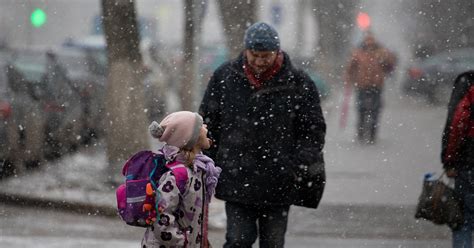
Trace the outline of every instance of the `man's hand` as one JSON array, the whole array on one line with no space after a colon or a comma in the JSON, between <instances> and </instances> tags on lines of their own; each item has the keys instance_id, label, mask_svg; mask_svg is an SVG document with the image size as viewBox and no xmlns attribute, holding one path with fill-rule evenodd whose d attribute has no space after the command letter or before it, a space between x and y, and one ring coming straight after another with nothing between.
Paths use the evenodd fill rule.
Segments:
<instances>
[{"instance_id":1,"label":"man's hand","mask_svg":"<svg viewBox=\"0 0 474 248\"><path fill-rule=\"evenodd\" d=\"M452 178L457 177L458 174L457 173L456 169L452 168L447 169L445 170L447 177Z\"/></svg>"}]
</instances>

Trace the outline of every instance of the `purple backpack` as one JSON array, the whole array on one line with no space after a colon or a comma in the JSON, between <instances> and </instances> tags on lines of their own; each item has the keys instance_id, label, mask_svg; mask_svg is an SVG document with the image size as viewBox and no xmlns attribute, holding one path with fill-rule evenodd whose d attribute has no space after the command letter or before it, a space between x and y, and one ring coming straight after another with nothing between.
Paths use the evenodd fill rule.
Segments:
<instances>
[{"instance_id":1,"label":"purple backpack","mask_svg":"<svg viewBox=\"0 0 474 248\"><path fill-rule=\"evenodd\" d=\"M154 153L151 151L140 151L129 158L123 167L122 173L125 177L125 183L120 185L116 191L118 213L127 224L134 226L146 227L150 226L159 218L161 210L157 204L156 198L157 196L156 191L160 177L168 171L171 170L176 179L177 185L181 193L183 194L188 180L187 168L181 163L174 161L170 162L165 159L162 153Z\"/></svg>"}]
</instances>

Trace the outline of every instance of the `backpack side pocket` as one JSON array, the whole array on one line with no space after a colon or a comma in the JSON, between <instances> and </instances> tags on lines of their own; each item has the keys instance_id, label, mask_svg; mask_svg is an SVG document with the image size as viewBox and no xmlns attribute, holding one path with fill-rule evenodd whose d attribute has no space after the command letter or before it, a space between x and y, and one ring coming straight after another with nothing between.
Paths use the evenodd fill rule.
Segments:
<instances>
[{"instance_id":1,"label":"backpack side pocket","mask_svg":"<svg viewBox=\"0 0 474 248\"><path fill-rule=\"evenodd\" d=\"M126 182L126 188L125 192L126 196L126 207L122 217L125 222L130 225L139 226L148 226L146 220L150 214L148 212L144 211L143 206L147 198L146 191L146 186L150 180L144 179L139 180L130 180Z\"/></svg>"}]
</instances>

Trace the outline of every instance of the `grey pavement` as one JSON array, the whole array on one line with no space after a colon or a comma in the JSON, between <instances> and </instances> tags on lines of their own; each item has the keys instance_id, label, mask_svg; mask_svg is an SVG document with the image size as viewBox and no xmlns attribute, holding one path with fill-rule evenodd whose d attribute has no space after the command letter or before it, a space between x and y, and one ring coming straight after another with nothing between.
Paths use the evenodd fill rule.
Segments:
<instances>
[{"instance_id":1,"label":"grey pavement","mask_svg":"<svg viewBox=\"0 0 474 248\"><path fill-rule=\"evenodd\" d=\"M116 248L137 247L145 229L125 225L117 218L111 218L99 215L74 213L61 211L53 208L41 209L31 206L20 207L0 203L0 247L47 248L64 247L76 248L93 247ZM401 248L430 247L449 247L449 241L444 239L426 239L386 238L381 236L375 237L358 237L354 238L349 235L335 235L329 236L325 233L295 233L290 230L286 238L286 247L298 248L319 247L362 247L366 248L375 247L397 247ZM222 247L224 240L224 231L212 229L209 237L213 247ZM317 216L312 221L320 221ZM320 222L321 226L327 223Z\"/></svg>"},{"instance_id":2,"label":"grey pavement","mask_svg":"<svg viewBox=\"0 0 474 248\"><path fill-rule=\"evenodd\" d=\"M325 153L327 177L327 183L321 204L317 210L295 207L291 209L287 240L309 245L304 247L331 247L446 247L450 236L449 228L442 226L436 226L424 220L415 220L413 216L418 196L421 191L422 177L425 172L441 172L441 165L439 161L440 139L446 113L446 107L429 107L412 99L399 96L398 85L394 84L385 90L385 104L381 121L380 138L375 146L361 146L354 141L355 112L351 105L347 128L343 129L338 126L341 99L338 93L326 102L323 107L328 126ZM92 146L80 153L67 156L36 171L5 180L0 181L0 202L34 205L40 207L57 207L68 210L108 216L116 216L114 188L102 184L105 158L102 148ZM223 203L215 199L211 206L211 231L222 240L225 221L223 217ZM315 242L321 245L311 246Z\"/></svg>"},{"instance_id":3,"label":"grey pavement","mask_svg":"<svg viewBox=\"0 0 474 248\"><path fill-rule=\"evenodd\" d=\"M397 85L393 85L385 90L384 108L382 114L378 140L376 145L370 146L359 145L355 140L355 115L354 106L351 106L347 126L344 130L338 127L338 121L340 113L339 106L342 99L336 97L326 107L326 117L328 128L325 151L326 166L328 181L322 202L339 204L392 205L415 205L422 186L423 173L430 172L440 173L442 166L440 162L441 134L445 122L446 112L446 106L430 107L426 106L423 102L400 96Z\"/></svg>"}]
</instances>

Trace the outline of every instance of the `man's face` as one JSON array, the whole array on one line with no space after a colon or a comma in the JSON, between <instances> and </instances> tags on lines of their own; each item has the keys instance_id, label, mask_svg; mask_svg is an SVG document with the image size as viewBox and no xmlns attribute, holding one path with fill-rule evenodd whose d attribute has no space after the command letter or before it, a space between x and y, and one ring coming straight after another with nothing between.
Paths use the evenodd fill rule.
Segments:
<instances>
[{"instance_id":1,"label":"man's face","mask_svg":"<svg viewBox=\"0 0 474 248\"><path fill-rule=\"evenodd\" d=\"M364 42L367 47L372 47L376 44L375 39L373 36L369 35L365 38Z\"/></svg>"},{"instance_id":2,"label":"man's face","mask_svg":"<svg viewBox=\"0 0 474 248\"><path fill-rule=\"evenodd\" d=\"M264 51L246 50L245 52L248 63L253 72L257 74L260 74L266 71L272 67L277 57L277 51Z\"/></svg>"}]
</instances>

